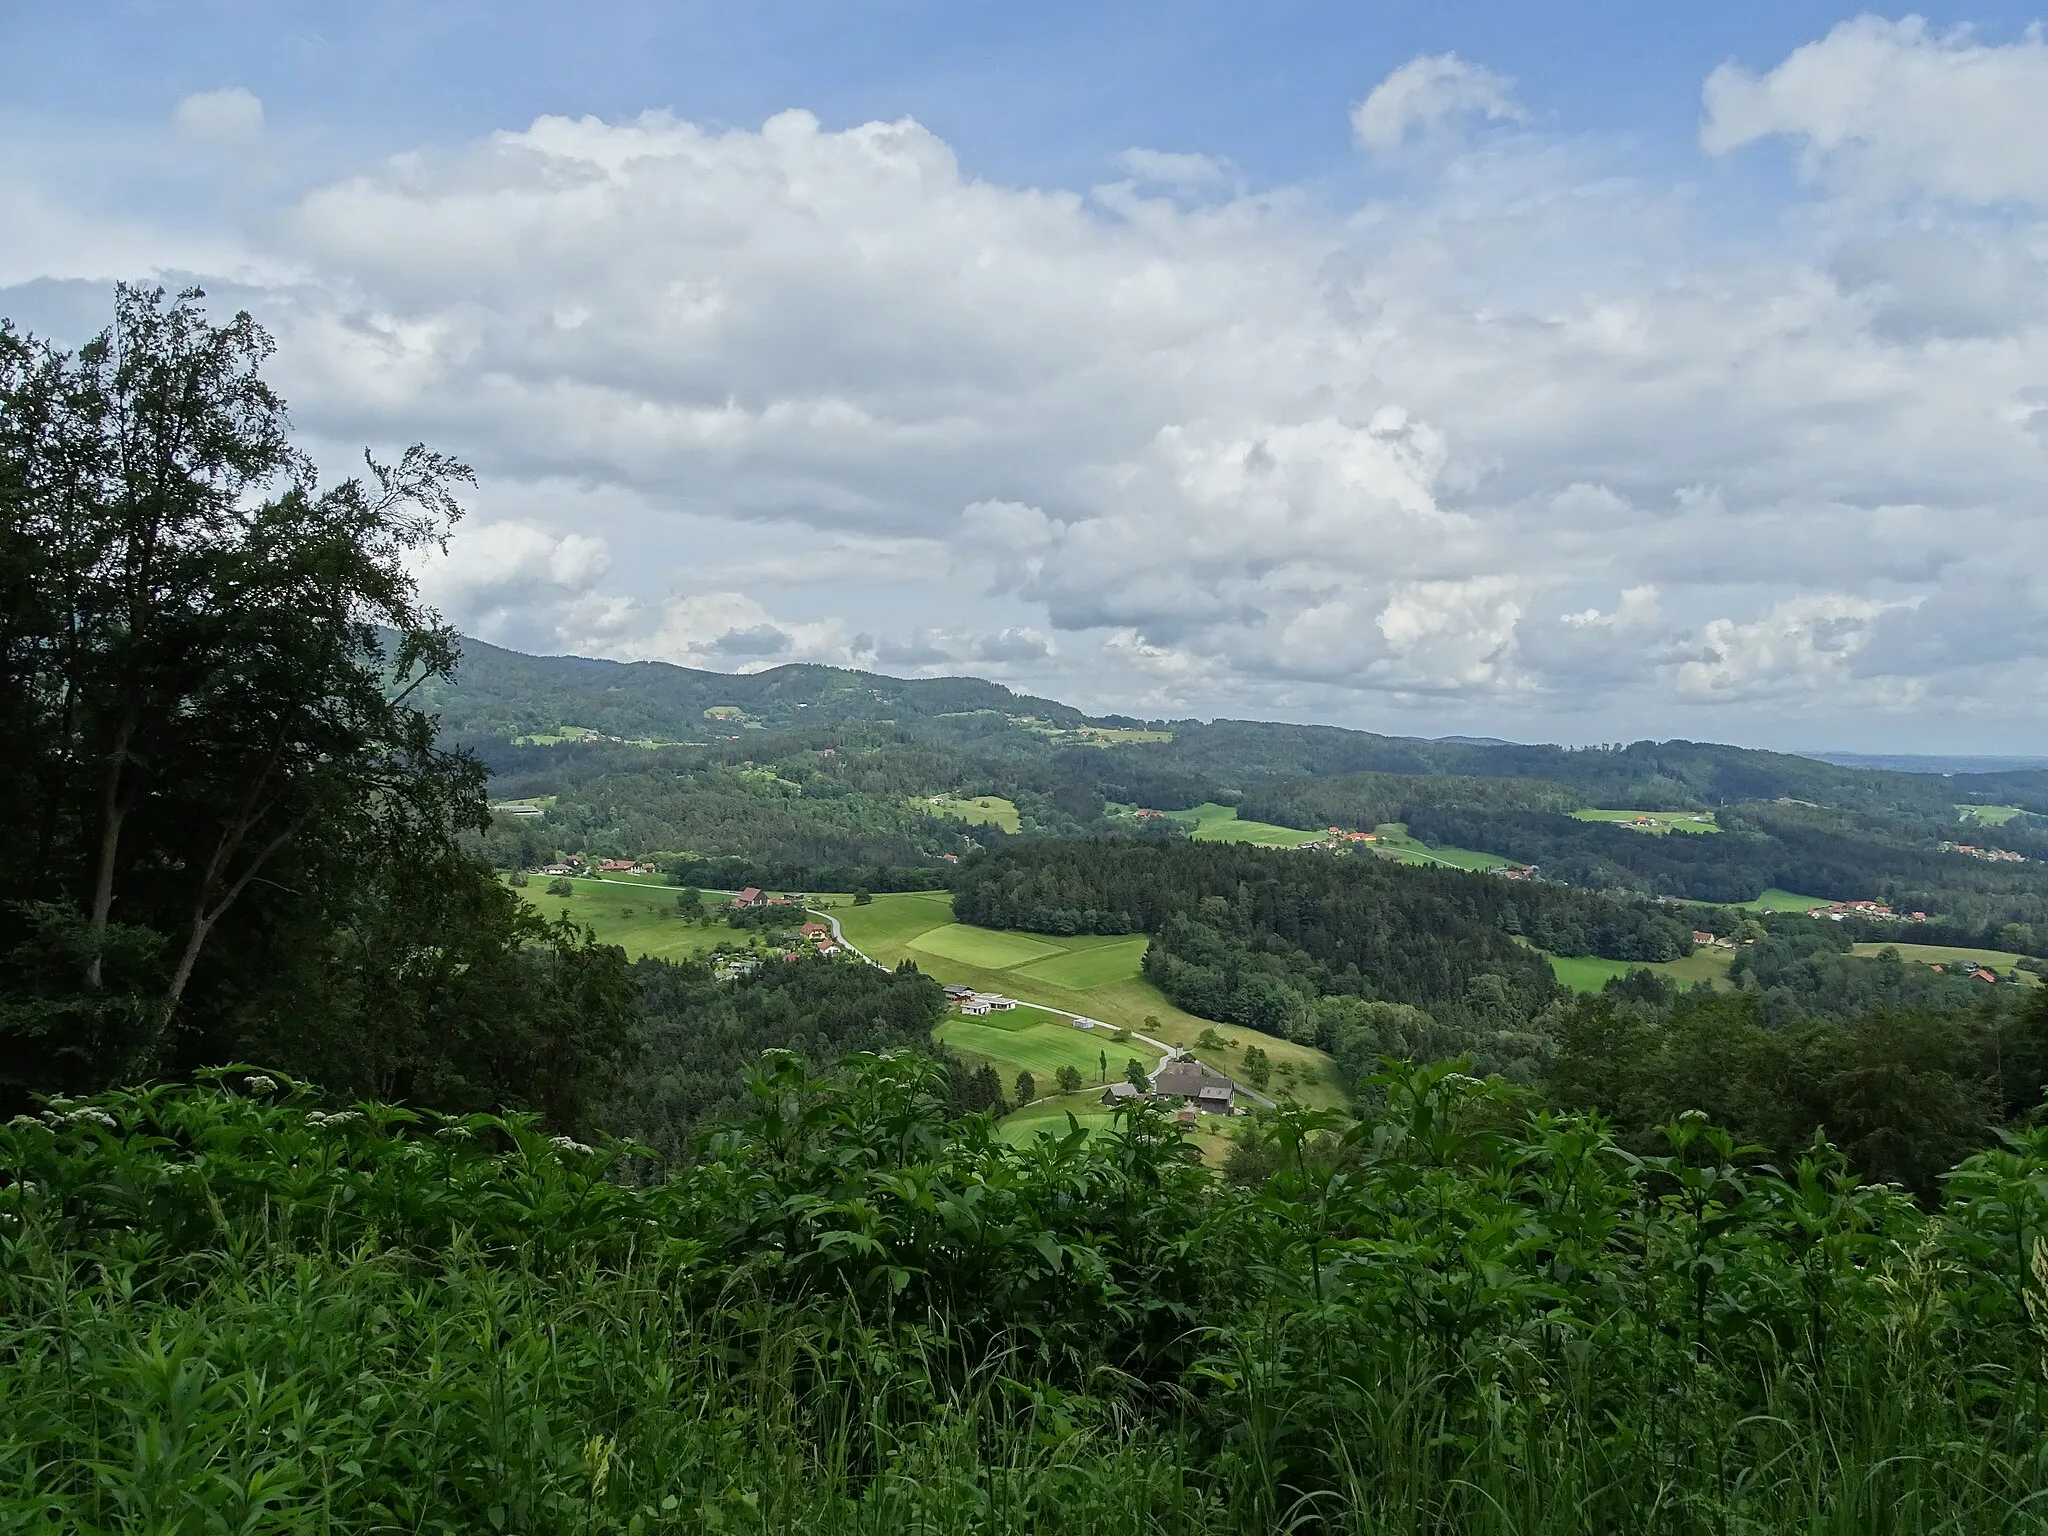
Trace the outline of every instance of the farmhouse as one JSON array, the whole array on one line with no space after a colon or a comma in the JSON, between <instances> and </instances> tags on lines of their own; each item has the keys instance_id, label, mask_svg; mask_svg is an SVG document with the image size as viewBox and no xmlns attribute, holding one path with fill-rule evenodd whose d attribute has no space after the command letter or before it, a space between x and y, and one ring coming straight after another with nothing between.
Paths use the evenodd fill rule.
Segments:
<instances>
[{"instance_id":1,"label":"farmhouse","mask_svg":"<svg viewBox=\"0 0 2048 1536\"><path fill-rule=\"evenodd\" d=\"M1101 1096L1100 1103L1109 1107L1136 1102L1140 1097L1140 1090L1134 1085L1128 1082L1118 1082L1109 1085Z\"/></svg>"},{"instance_id":2,"label":"farmhouse","mask_svg":"<svg viewBox=\"0 0 2048 1536\"><path fill-rule=\"evenodd\" d=\"M963 1014L976 1017L986 1016L991 1010L990 1004L985 1000L977 996L970 996L958 1002L959 1011Z\"/></svg>"},{"instance_id":3,"label":"farmhouse","mask_svg":"<svg viewBox=\"0 0 2048 1536\"><path fill-rule=\"evenodd\" d=\"M1206 1113L1232 1113L1236 1086L1233 1080L1198 1061L1186 1060L1167 1063L1152 1079L1153 1096L1163 1099L1177 1099Z\"/></svg>"},{"instance_id":4,"label":"farmhouse","mask_svg":"<svg viewBox=\"0 0 2048 1536\"><path fill-rule=\"evenodd\" d=\"M807 941L818 941L830 939L832 931L827 924L811 922L801 925L798 931L800 936Z\"/></svg>"},{"instance_id":5,"label":"farmhouse","mask_svg":"<svg viewBox=\"0 0 2048 1536\"><path fill-rule=\"evenodd\" d=\"M763 901L763 893L759 888L748 887L738 892L731 900L730 905L738 909L747 909L759 906Z\"/></svg>"},{"instance_id":6,"label":"farmhouse","mask_svg":"<svg viewBox=\"0 0 2048 1536\"><path fill-rule=\"evenodd\" d=\"M974 996L972 988L958 984L949 984L944 987L944 993L949 1002L958 1004Z\"/></svg>"}]
</instances>

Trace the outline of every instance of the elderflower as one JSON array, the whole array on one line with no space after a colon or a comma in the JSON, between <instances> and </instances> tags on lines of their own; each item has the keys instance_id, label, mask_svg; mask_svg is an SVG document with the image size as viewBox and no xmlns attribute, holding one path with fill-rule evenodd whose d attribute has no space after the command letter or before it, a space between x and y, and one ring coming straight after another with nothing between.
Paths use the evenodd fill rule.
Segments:
<instances>
[{"instance_id":1,"label":"elderflower","mask_svg":"<svg viewBox=\"0 0 2048 1536\"><path fill-rule=\"evenodd\" d=\"M317 1119L313 1116L309 1116L309 1122L330 1127L345 1126L363 1121L364 1116L358 1111L339 1111L332 1113L315 1112Z\"/></svg>"},{"instance_id":2,"label":"elderflower","mask_svg":"<svg viewBox=\"0 0 2048 1536\"><path fill-rule=\"evenodd\" d=\"M593 1148L565 1135L561 1135L550 1138L550 1145L560 1150L587 1153L592 1152Z\"/></svg>"},{"instance_id":3,"label":"elderflower","mask_svg":"<svg viewBox=\"0 0 2048 1536\"><path fill-rule=\"evenodd\" d=\"M275 1092L278 1086L277 1082L266 1074L252 1074L246 1080L245 1086L250 1093L259 1094L267 1094Z\"/></svg>"},{"instance_id":4,"label":"elderflower","mask_svg":"<svg viewBox=\"0 0 2048 1536\"><path fill-rule=\"evenodd\" d=\"M53 1125L65 1126L91 1123L110 1129L116 1128L118 1123L111 1115L96 1107L87 1106L59 1115L46 1115Z\"/></svg>"}]
</instances>

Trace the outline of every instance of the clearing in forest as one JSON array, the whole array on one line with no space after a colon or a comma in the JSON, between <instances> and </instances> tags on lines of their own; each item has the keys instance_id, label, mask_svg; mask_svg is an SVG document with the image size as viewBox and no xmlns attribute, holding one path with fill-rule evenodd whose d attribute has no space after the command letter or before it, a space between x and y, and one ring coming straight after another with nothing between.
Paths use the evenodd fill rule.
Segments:
<instances>
[{"instance_id":1,"label":"clearing in forest","mask_svg":"<svg viewBox=\"0 0 2048 1536\"><path fill-rule=\"evenodd\" d=\"M1193 841L1233 842L1275 847L1295 847L1323 836L1321 832L1300 830L1261 822L1240 819L1236 808L1211 802L1188 809L1164 812L1165 817L1190 827Z\"/></svg>"},{"instance_id":2,"label":"clearing in forest","mask_svg":"<svg viewBox=\"0 0 2048 1536\"><path fill-rule=\"evenodd\" d=\"M995 796L965 797L944 794L917 798L913 805L933 815L944 816L974 824L994 825L1006 832L1014 834L1020 830L1020 815L1013 801Z\"/></svg>"},{"instance_id":3,"label":"clearing in forest","mask_svg":"<svg viewBox=\"0 0 2048 1536\"><path fill-rule=\"evenodd\" d=\"M1731 950L1700 948L1693 955L1672 961L1652 963L1613 960L1591 957L1546 956L1559 983L1576 992L1589 993L1600 991L1610 980L1643 968L1688 988L1704 981L1718 988L1729 986L1728 975L1735 954Z\"/></svg>"},{"instance_id":4,"label":"clearing in forest","mask_svg":"<svg viewBox=\"0 0 2048 1536\"><path fill-rule=\"evenodd\" d=\"M885 966L909 960L942 983L957 983L1098 1020L1102 1027L1081 1031L1061 1017L1023 1030L1003 1028L995 1014L976 1019L954 1014L938 1031L938 1038L963 1055L987 1059L1009 1087L1017 1070L1029 1070L1048 1088L1044 1065L1073 1064L1099 1092L1103 1075L1118 1081L1125 1062L1135 1057L1153 1069L1159 1052L1133 1039L1115 1040L1114 1030L1136 1031L1174 1046L1185 1046L1211 1065L1236 1077L1245 1047L1259 1045L1276 1073L1265 1093L1278 1099L1285 1092L1312 1106L1343 1109L1349 1101L1335 1081L1329 1056L1309 1046L1192 1015L1176 1007L1141 974L1149 938L1138 936L1058 936L989 930L955 922L947 892L878 894L866 905L855 907L842 895L823 899L851 944ZM1206 1033L1227 1043L1213 1049L1197 1043ZM993 965L1011 954L1024 958Z\"/></svg>"},{"instance_id":5,"label":"clearing in forest","mask_svg":"<svg viewBox=\"0 0 2048 1536\"><path fill-rule=\"evenodd\" d=\"M1584 821L1617 825L1654 835L1663 835L1675 832L1699 834L1722 832L1712 811L1665 811L1593 809L1582 809L1571 813L1574 818Z\"/></svg>"},{"instance_id":6,"label":"clearing in forest","mask_svg":"<svg viewBox=\"0 0 2048 1536\"><path fill-rule=\"evenodd\" d=\"M1515 862L1494 854L1447 845L1427 845L1409 835L1406 825L1401 823L1385 823L1376 827L1374 848L1378 856L1404 863L1427 864L1472 871L1486 871L1509 866Z\"/></svg>"}]
</instances>

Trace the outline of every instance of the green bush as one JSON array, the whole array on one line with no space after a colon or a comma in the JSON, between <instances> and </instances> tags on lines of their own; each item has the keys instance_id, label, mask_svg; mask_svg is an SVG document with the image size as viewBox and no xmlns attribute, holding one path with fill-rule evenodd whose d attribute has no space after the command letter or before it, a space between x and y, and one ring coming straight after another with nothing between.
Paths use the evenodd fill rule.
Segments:
<instances>
[{"instance_id":1,"label":"green bush","mask_svg":"<svg viewBox=\"0 0 2048 1536\"><path fill-rule=\"evenodd\" d=\"M984 1115L951 1117L940 1070L917 1057L856 1057L825 1078L775 1052L749 1078L751 1112L664 1179L629 1145L581 1146L510 1116L442 1117L369 1104L334 1111L297 1085L246 1072L50 1105L0 1131L0 1530L1002 1532L2006 1531L2039 1528L2048 1266L2048 1130L2015 1135L1955 1170L1939 1211L1852 1179L1825 1143L1774 1173L1697 1117L1672 1124L1664 1155L1623 1155L1593 1120L1511 1114L1502 1090L1441 1067L1382 1076L1368 1124L1288 1107L1257 1126L1272 1172L1248 1190L1213 1181L1158 1112L1140 1106L1099 1139L1070 1132L1007 1148Z\"/></svg>"}]
</instances>

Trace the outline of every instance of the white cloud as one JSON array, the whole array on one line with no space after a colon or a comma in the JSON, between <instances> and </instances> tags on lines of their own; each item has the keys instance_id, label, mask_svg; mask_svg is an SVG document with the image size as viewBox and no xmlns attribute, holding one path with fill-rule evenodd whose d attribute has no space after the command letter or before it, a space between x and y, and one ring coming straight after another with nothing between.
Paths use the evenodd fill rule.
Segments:
<instances>
[{"instance_id":1,"label":"white cloud","mask_svg":"<svg viewBox=\"0 0 2048 1536\"><path fill-rule=\"evenodd\" d=\"M1130 148L1118 156L1118 166L1135 180L1185 190L1197 190L1218 186L1230 180L1231 172L1228 163L1203 154L1166 152L1144 148Z\"/></svg>"},{"instance_id":2,"label":"white cloud","mask_svg":"<svg viewBox=\"0 0 2048 1536\"><path fill-rule=\"evenodd\" d=\"M173 122L180 132L197 142L216 147L241 148L259 140L263 134L265 119L262 101L253 93L240 85L188 94L176 103L172 115Z\"/></svg>"},{"instance_id":3,"label":"white cloud","mask_svg":"<svg viewBox=\"0 0 2048 1536\"><path fill-rule=\"evenodd\" d=\"M1505 81L1462 59L1415 60L1359 108L1358 139L1376 152L1434 133L1442 154L1395 202L1332 209L1307 191L1245 188L1201 158L1133 151L1130 182L1085 195L978 181L932 132L909 120L830 130L802 111L726 132L655 114L620 123L551 118L468 145L365 166L251 225L229 266L263 274L216 296L254 309L280 332L279 376L301 422L327 443L432 441L476 462L493 517L466 530L430 590L485 638L734 669L798 660L999 673L1042 692L1149 713L1303 713L1407 728L1537 734L1562 710L1646 734L1724 700L1810 736L1816 710L2012 697L2011 657L2048 653L2048 601L1999 573L2048 567L2048 533L2034 511L2048 463L2048 304L2042 227L1948 191L1935 211L1826 200L1837 182L1934 190L1938 155L1851 110L1836 133L1786 79L1803 53L1764 75L1717 74L1708 105L1712 145L1789 132L1820 144L1824 213L1730 251L1709 208L1599 148L1528 130L1460 150L1456 120L1524 121ZM2041 51L1856 24L1915 68L1990 53L1985 79L2025 73ZM62 276L71 246L50 242L35 259ZM1842 30L1812 47L1842 73Z\"/></svg>"},{"instance_id":4,"label":"white cloud","mask_svg":"<svg viewBox=\"0 0 2048 1536\"><path fill-rule=\"evenodd\" d=\"M2048 139L2048 41L2037 27L2016 43L2001 46L1979 43L1967 27L1939 34L1917 15L1893 22L1867 15L1842 23L1761 76L1730 62L1715 70L1706 82L1703 144L1719 154L1777 134L1798 140L1805 170L1878 195L1922 195L1974 203L2048 202L2048 159L2040 151Z\"/></svg>"},{"instance_id":5,"label":"white cloud","mask_svg":"<svg viewBox=\"0 0 2048 1536\"><path fill-rule=\"evenodd\" d=\"M1514 97L1512 82L1497 73L1448 53L1417 58L1399 67L1369 93L1352 114L1353 134L1359 146L1370 154L1384 155L1399 149L1413 131L1434 132L1461 118L1476 116L1491 121L1523 121L1526 115Z\"/></svg>"}]
</instances>

